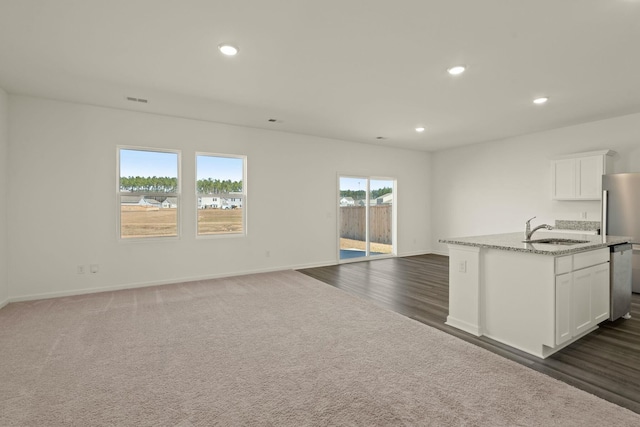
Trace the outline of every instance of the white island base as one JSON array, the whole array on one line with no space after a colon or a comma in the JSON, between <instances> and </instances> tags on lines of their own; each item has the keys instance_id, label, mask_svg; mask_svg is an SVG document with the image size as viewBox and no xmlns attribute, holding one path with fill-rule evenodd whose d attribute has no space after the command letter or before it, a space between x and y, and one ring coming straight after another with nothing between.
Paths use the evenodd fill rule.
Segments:
<instances>
[{"instance_id":1,"label":"white island base","mask_svg":"<svg viewBox=\"0 0 640 427\"><path fill-rule=\"evenodd\" d=\"M449 244L450 279L449 294L449 313L446 324L478 336L485 336L538 357L545 358L596 329L598 324L609 317L609 251L608 247L565 255L553 255L513 251L481 247Z\"/></svg>"}]
</instances>

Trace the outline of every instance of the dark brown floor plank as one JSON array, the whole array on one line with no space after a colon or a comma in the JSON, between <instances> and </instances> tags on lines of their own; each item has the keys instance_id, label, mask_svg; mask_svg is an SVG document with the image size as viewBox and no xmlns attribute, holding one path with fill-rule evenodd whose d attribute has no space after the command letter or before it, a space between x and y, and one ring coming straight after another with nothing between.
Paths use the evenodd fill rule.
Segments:
<instances>
[{"instance_id":1,"label":"dark brown floor plank","mask_svg":"<svg viewBox=\"0 0 640 427\"><path fill-rule=\"evenodd\" d=\"M444 324L448 311L448 257L431 254L417 256L382 259L299 270L304 274L351 293L367 299L380 306L446 332L461 339L479 346L502 356L636 412L640 414L640 295L633 294L631 320L604 321L599 329L548 358L543 360L484 337L477 337Z\"/></svg>"}]
</instances>

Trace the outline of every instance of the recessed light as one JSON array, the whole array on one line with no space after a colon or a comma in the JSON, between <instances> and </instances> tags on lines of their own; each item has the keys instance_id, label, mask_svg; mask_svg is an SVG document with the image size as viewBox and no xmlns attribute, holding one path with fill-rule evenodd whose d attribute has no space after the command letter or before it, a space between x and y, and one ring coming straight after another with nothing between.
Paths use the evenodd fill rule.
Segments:
<instances>
[{"instance_id":1,"label":"recessed light","mask_svg":"<svg viewBox=\"0 0 640 427\"><path fill-rule=\"evenodd\" d=\"M447 70L449 74L454 75L459 75L463 73L466 69L466 67L461 65L460 65L449 68L448 70Z\"/></svg>"},{"instance_id":2,"label":"recessed light","mask_svg":"<svg viewBox=\"0 0 640 427\"><path fill-rule=\"evenodd\" d=\"M220 44L218 47L219 51L225 55L229 56L233 56L237 54L239 50L238 48L232 45L228 44Z\"/></svg>"},{"instance_id":3,"label":"recessed light","mask_svg":"<svg viewBox=\"0 0 640 427\"><path fill-rule=\"evenodd\" d=\"M540 97L533 100L533 103L539 105L546 103L548 101L548 97Z\"/></svg>"},{"instance_id":4,"label":"recessed light","mask_svg":"<svg viewBox=\"0 0 640 427\"><path fill-rule=\"evenodd\" d=\"M420 133L425 131L425 127L419 126L420 127L416 127L415 130L416 132Z\"/></svg>"}]
</instances>

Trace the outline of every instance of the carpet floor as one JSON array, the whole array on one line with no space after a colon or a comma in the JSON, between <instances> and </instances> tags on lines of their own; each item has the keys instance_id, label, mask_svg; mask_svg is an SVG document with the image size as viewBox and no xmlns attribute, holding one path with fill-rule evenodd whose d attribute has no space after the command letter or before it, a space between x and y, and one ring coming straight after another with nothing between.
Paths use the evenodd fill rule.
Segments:
<instances>
[{"instance_id":1,"label":"carpet floor","mask_svg":"<svg viewBox=\"0 0 640 427\"><path fill-rule=\"evenodd\" d=\"M10 304L0 311L0 426L497 426L575 426L640 425L639 415L430 327L383 309L295 271L279 272Z\"/></svg>"}]
</instances>

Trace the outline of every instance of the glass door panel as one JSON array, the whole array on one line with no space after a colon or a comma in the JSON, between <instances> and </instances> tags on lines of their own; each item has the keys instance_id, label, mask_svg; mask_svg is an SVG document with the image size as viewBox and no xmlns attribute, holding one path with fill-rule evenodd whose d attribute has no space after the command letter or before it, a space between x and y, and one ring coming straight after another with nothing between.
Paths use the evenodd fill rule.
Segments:
<instances>
[{"instance_id":1,"label":"glass door panel","mask_svg":"<svg viewBox=\"0 0 640 427\"><path fill-rule=\"evenodd\" d=\"M393 254L393 237L392 233L394 194L394 182L390 180L371 179L369 193L369 245L371 256L388 255Z\"/></svg>"},{"instance_id":2,"label":"glass door panel","mask_svg":"<svg viewBox=\"0 0 640 427\"><path fill-rule=\"evenodd\" d=\"M363 177L352 177L340 176L339 181L339 256L340 260L354 259L367 257L369 253L367 234L368 196L368 179Z\"/></svg>"}]
</instances>

